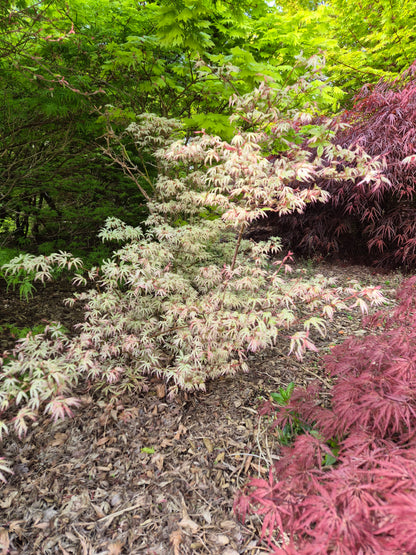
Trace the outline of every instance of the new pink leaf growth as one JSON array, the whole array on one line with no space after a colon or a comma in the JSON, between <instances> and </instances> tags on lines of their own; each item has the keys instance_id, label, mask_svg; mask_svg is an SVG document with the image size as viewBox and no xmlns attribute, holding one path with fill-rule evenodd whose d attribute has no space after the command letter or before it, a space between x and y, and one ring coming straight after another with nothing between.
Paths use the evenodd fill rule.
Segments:
<instances>
[{"instance_id":1,"label":"new pink leaf growth","mask_svg":"<svg viewBox=\"0 0 416 555\"><path fill-rule=\"evenodd\" d=\"M70 407L78 407L81 403L79 399L73 398L65 398L61 396L57 396L50 402L46 405L45 410L45 414L50 414L53 420L56 421L59 419L64 419L64 418L73 416L73 413Z\"/></svg>"}]
</instances>

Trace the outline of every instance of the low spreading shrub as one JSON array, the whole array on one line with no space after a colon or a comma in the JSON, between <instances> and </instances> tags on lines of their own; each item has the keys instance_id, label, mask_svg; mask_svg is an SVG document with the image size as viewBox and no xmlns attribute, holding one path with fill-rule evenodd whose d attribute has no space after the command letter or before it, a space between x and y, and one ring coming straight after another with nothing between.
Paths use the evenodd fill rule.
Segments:
<instances>
[{"instance_id":1,"label":"low spreading shrub","mask_svg":"<svg viewBox=\"0 0 416 555\"><path fill-rule=\"evenodd\" d=\"M326 200L327 194L318 187L308 189L292 188L290 183L344 175L340 162L347 160L354 165L351 176L365 175L369 182L380 179L380 166L359 149L354 151L332 147L328 120L312 126L314 103L306 100L317 95L316 80L304 79L296 85L282 89L262 85L250 95L234 98L234 119L239 130L230 143L201 132L191 139L167 140L165 119L147 115L126 130L143 150L151 149L160 175L151 186L154 193L148 202L150 215L144 228L131 226L109 217L100 237L119 245L112 257L87 273L97 286L68 302L82 302L85 308L85 320L78 325L78 334L70 338L54 325L38 336L30 336L19 343L11 358L0 369L0 409L4 415L12 413L14 429L20 435L25 433L29 421L35 419L41 407L55 418L66 416L77 403L71 392L80 380L113 396L146 388L146 376L155 375L169 383L171 395L179 389L190 390L204 389L206 380L247 369L246 354L273 345L278 335L286 336L291 351L300 358L307 348L314 348L311 332L325 333L325 318L331 318L335 310L356 307L366 310L365 298L375 305L384 299L377 288L362 289L354 282L344 289L336 288L332 280L318 274L307 281L302 276L288 277L290 256L274 261L270 257L281 249L278 238L258 243L243 239L249 224L270 209L282 214L294 211L302 212L308 203ZM65 253L45 257L21 257L7 264L6 275L12 279L27 271L36 279L49 279L52 267L78 266L79 261ZM303 145L305 141L314 144L318 141L325 153L325 160L317 156L312 162ZM128 160L119 157L121 143L116 141L117 150L110 152L113 161L120 161L125 172L132 173ZM271 164L266 156L276 150L280 152L279 163ZM3 436L10 430L5 418L0 426ZM75 282L85 284L85 275L76 275ZM178 124L171 124L172 133L178 133ZM154 135L163 132L163 142Z\"/></svg>"},{"instance_id":2,"label":"low spreading shrub","mask_svg":"<svg viewBox=\"0 0 416 555\"><path fill-rule=\"evenodd\" d=\"M284 245L298 254L328 256L349 257L384 266L411 269L416 268L416 225L415 221L416 199L416 63L393 83L382 81L373 86L366 86L356 98L353 107L345 112L336 120L337 124L347 124L339 127L333 142L343 148L361 147L372 156L378 158L383 165L384 180L370 185L361 179L333 180L325 184L318 180L318 185L328 191L331 196L329 203L310 205L302 215L295 213L279 218L272 215L264 230L253 228L253 236L266 236L270 233L284 237ZM301 187L312 186L304 183Z\"/></svg>"},{"instance_id":3,"label":"low spreading shrub","mask_svg":"<svg viewBox=\"0 0 416 555\"><path fill-rule=\"evenodd\" d=\"M276 416L275 424L282 430L294 420L303 424L291 445L282 447L281 457L270 471L269 480L253 479L237 500L235 508L243 519L250 513L256 513L263 518L262 536L267 536L276 553L322 554L414 553L416 549L416 534L414 523L416 511L416 277L406 280L398 294L399 304L392 314L379 313L368 321L378 332L363 338L351 338L334 348L326 360L326 368L335 383L330 393L330 407L322 407L319 386L314 385L305 390L294 391L289 401L282 406L270 403L262 411Z\"/></svg>"}]
</instances>

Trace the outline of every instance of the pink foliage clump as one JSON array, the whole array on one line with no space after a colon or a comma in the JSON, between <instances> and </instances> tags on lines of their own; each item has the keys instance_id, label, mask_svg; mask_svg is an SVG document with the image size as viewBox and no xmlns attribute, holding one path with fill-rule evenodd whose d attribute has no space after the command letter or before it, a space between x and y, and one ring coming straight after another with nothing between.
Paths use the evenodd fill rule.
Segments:
<instances>
[{"instance_id":1,"label":"pink foliage clump","mask_svg":"<svg viewBox=\"0 0 416 555\"><path fill-rule=\"evenodd\" d=\"M364 338L351 338L333 349L324 362L334 382L329 408L322 407L319 397L320 387L316 385L294 393L286 407L278 407L269 403L262 412L273 413L280 428L287 424L293 414L303 422L308 431L297 436L292 445L281 448L281 457L270 471L269 479L252 479L236 500L235 509L242 519L254 512L263 519L262 538L266 537L275 554L289 554L316 555L324 553L345 554L416 553L416 368L416 276L404 282L398 293L399 303L391 315L381 312L368 319L367 324L378 331ZM328 453L333 455L334 464L326 464Z\"/></svg>"}]
</instances>

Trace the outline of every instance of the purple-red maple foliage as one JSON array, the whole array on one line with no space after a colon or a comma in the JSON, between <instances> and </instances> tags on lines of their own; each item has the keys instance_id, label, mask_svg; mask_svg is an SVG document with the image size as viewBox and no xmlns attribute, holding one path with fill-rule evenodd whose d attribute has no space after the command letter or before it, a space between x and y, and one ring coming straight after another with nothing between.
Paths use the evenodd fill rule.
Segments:
<instances>
[{"instance_id":1,"label":"purple-red maple foliage","mask_svg":"<svg viewBox=\"0 0 416 555\"><path fill-rule=\"evenodd\" d=\"M361 260L370 260L382 266L416 268L416 62L393 83L381 81L377 85L364 87L356 98L352 108L343 112L336 121L349 126L336 133L335 142L345 148L362 147L371 157L378 157L384 164L385 183L370 184L361 179L326 182L324 188L332 195L329 203L309 205L303 214L296 213L282 217L273 215L268 218L265 233L281 236L287 247L299 254L311 254L361 257ZM262 235L261 230L253 230L253 236ZM298 184L301 189L306 185Z\"/></svg>"},{"instance_id":2,"label":"purple-red maple foliage","mask_svg":"<svg viewBox=\"0 0 416 555\"><path fill-rule=\"evenodd\" d=\"M320 388L317 384L296 393L284 409L269 404L269 412L275 412L278 425L285 424L292 413L313 429L299 436L290 447L282 447L280 458L270 472L268 480L254 478L236 500L235 510L244 519L248 513L257 513L263 520L262 537L267 537L276 554L299 553L305 555L328 553L341 554L416 553L416 396L416 276L405 281L398 294L399 304L392 314L379 313L368 321L378 332L365 338L352 338L334 348L326 360L326 367L334 381L329 409L322 407L319 398ZM336 459L335 464L326 464L325 455L332 452Z\"/></svg>"}]
</instances>

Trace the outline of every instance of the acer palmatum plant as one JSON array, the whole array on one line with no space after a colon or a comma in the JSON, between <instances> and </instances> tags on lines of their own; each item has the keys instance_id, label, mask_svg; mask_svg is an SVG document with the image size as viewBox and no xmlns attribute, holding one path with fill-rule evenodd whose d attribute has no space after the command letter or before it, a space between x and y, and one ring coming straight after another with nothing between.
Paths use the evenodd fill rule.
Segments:
<instances>
[{"instance_id":1,"label":"acer palmatum plant","mask_svg":"<svg viewBox=\"0 0 416 555\"><path fill-rule=\"evenodd\" d=\"M404 282L398 294L399 303L392 314L379 314L369 319L368 324L376 327L378 333L362 339L352 338L334 348L326 360L326 367L335 382L330 394L330 407L321 407L319 384L293 393L284 408L269 404L263 411L276 415L277 424L282 427L294 413L312 430L296 437L292 445L282 447L280 458L270 472L269 479L254 479L237 499L235 507L242 518L254 512L263 518L262 537L267 537L275 553L298 553L303 554L340 553L414 553L416 546L416 533L414 527L416 506L416 277ZM330 465L324 463L329 452L332 456Z\"/></svg>"},{"instance_id":2,"label":"acer palmatum plant","mask_svg":"<svg viewBox=\"0 0 416 555\"><path fill-rule=\"evenodd\" d=\"M18 286L20 297L28 301L33 295L33 291L35 288L33 284L35 280L43 283L52 279L54 272L70 271L74 269L78 269L82 267L83 263L81 259L73 257L70 253L61 251L47 256L37 256L26 253L13 258L10 263L3 264L0 269L0 275L5 279L8 288L11 287L14 289Z\"/></svg>"},{"instance_id":3,"label":"acer palmatum plant","mask_svg":"<svg viewBox=\"0 0 416 555\"><path fill-rule=\"evenodd\" d=\"M54 420L72 415L71 407L77 407L81 402L69 394L76 385L80 377L76 363L66 352L69 342L60 325L54 324L46 327L43 333L36 335L28 334L26 338L20 339L13 354L5 352L0 359L0 415L7 420L0 420L0 439L8 434L10 425L19 437L23 437L27 433L29 423L36 420L40 408L51 415Z\"/></svg>"},{"instance_id":4,"label":"acer palmatum plant","mask_svg":"<svg viewBox=\"0 0 416 555\"><path fill-rule=\"evenodd\" d=\"M382 81L375 85L365 86L355 100L353 107L341 114L337 121L349 125L338 129L333 142L344 148L362 147L368 153L380 159L386 179L364 185L361 180L335 180L325 183L318 181L318 185L325 188L331 195L329 203L309 206L301 217L295 213L283 218L271 217L267 227L267 233L284 234L285 244L297 253L361 257L362 260L370 260L381 265L411 269L416 266L416 169L416 62L393 83Z\"/></svg>"},{"instance_id":5,"label":"acer palmatum plant","mask_svg":"<svg viewBox=\"0 0 416 555\"><path fill-rule=\"evenodd\" d=\"M361 175L369 182L380 179L379 165L359 149L352 151L334 147L328 142L332 132L324 120L319 127L311 125L314 107L306 101L311 85L306 78L295 86L277 90L263 84L250 95L233 98L236 135L228 142L201 132L188 141L177 140L152 153L159 172L152 185L153 195L148 204L150 214L145 229L131 227L114 218L109 218L100 234L102 239L118 242L120 247L99 269L93 268L87 275L97 283L97 288L75 295L85 305L85 320L78 325L79 334L71 338L60 335L54 341L47 333L19 343L10 361L1 367L2 391L1 412L19 410L14 425L17 433L24 434L26 421L36 418L36 411L47 402L46 409L55 418L66 416L75 402L70 395L72 387L80 380L113 395L145 387L147 375L157 375L171 385L170 391L204 389L207 379L247 369L246 354L273 345L278 335L284 334L293 353L300 358L307 348L314 349L311 332L325 333L325 322L337 309L366 308L366 300L377 305L384 299L377 288L362 289L354 282L344 289L336 288L332 280L318 274L307 281L300 275L289 279L290 255L272 263L270 256L281 249L277 238L261 243L245 240L243 235L250 223L272 209L280 214L304 210L307 203L327 200L327 193L319 188L303 189L290 187L293 182L308 182L320 178L345 177L340 161L347 160L354 164L351 176ZM127 132L144 150L150 148L149 137L162 126L154 115L128 126ZM310 160L309 152L301 146L306 142L322 145L326 158ZM34 260L26 257L15 262L17 269L33 271ZM281 153L278 163L271 164L266 157L278 147ZM125 172L142 170L128 166L129 160L123 157L120 162ZM43 266L34 278L49 277ZM77 274L76 283L85 283L85 277ZM3 420L1 431L7 434L8 424ZM8 272L13 275L13 261L9 263ZM118 162L119 149L111 156ZM52 259L58 266L67 262Z\"/></svg>"}]
</instances>

